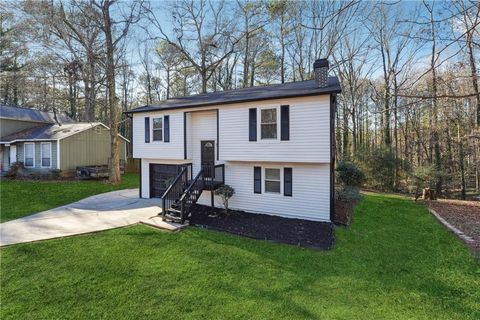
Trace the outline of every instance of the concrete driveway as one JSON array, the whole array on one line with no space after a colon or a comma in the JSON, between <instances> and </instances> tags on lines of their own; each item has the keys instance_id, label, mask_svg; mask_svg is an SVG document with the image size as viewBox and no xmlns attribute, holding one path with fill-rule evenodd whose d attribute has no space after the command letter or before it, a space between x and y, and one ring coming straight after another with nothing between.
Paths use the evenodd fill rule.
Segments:
<instances>
[{"instance_id":1,"label":"concrete driveway","mask_svg":"<svg viewBox=\"0 0 480 320\"><path fill-rule=\"evenodd\" d=\"M161 199L140 199L138 189L126 189L92 196L70 204L0 224L0 246L36 241L81 234L122 227L138 223L143 223L156 227L173 231L177 230L182 226L178 224L163 222L158 215L161 211Z\"/></svg>"}]
</instances>

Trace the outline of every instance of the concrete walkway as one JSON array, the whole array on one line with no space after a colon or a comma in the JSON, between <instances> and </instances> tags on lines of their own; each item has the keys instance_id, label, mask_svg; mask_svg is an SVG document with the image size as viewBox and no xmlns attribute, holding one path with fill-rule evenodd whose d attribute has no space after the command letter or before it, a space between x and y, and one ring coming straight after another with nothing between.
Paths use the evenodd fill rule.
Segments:
<instances>
[{"instance_id":1,"label":"concrete walkway","mask_svg":"<svg viewBox=\"0 0 480 320\"><path fill-rule=\"evenodd\" d=\"M138 189L126 189L92 196L70 204L0 224L0 246L36 241L81 234L122 227L138 223L144 223L156 227L173 231L178 230L182 225L161 221L157 214L161 212L160 199L140 199Z\"/></svg>"}]
</instances>

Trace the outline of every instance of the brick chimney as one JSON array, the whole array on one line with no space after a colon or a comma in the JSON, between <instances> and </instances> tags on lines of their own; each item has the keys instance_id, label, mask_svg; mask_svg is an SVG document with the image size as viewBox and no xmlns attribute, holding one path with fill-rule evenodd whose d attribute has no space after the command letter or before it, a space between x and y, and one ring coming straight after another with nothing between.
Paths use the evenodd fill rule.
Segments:
<instances>
[{"instance_id":1,"label":"brick chimney","mask_svg":"<svg viewBox=\"0 0 480 320\"><path fill-rule=\"evenodd\" d=\"M317 59L314 63L314 75L316 83L319 88L323 88L328 86L328 79L329 63L327 59Z\"/></svg>"}]
</instances>

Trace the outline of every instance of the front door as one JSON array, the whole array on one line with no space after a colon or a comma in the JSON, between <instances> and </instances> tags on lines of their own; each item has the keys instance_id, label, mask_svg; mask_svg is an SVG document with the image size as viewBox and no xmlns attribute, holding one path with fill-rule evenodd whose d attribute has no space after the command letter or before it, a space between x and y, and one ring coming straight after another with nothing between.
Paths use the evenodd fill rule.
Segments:
<instances>
[{"instance_id":1,"label":"front door","mask_svg":"<svg viewBox=\"0 0 480 320\"><path fill-rule=\"evenodd\" d=\"M211 140L212 141L201 141L201 165L204 170L204 176L208 178L212 178L213 176L213 167L215 164L215 141Z\"/></svg>"}]
</instances>

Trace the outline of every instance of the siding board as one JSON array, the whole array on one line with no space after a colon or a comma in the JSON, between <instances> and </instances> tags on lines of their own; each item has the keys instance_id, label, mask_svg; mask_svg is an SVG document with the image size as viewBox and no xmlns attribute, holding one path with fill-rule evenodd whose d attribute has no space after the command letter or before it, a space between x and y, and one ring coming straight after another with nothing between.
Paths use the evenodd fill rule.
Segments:
<instances>
[{"instance_id":1,"label":"siding board","mask_svg":"<svg viewBox=\"0 0 480 320\"><path fill-rule=\"evenodd\" d=\"M292 186L294 191L292 196L283 196L282 194L254 193L253 174L254 172L253 167L258 166L266 167L270 166L278 166L278 163L259 163L225 162L225 177L226 183L234 188L236 193L229 201L229 208L245 211L318 221L330 221L330 183L329 164L301 164L285 163L280 165L285 167L292 168L293 176L292 178L293 182ZM204 191L199 200L199 204L210 205L210 192ZM222 207L220 198L215 195L215 206Z\"/></svg>"},{"instance_id":2,"label":"siding board","mask_svg":"<svg viewBox=\"0 0 480 320\"><path fill-rule=\"evenodd\" d=\"M144 118L149 117L151 122L153 118L162 117L168 114L159 113L143 114L134 116L132 122L133 126L132 141L134 147L133 150L133 158L172 159L184 159L184 143L183 120L183 112L178 111L176 112L169 112L169 126L170 136L169 142L161 141L152 141L149 143L145 143ZM150 131L152 127L150 124Z\"/></svg>"},{"instance_id":3,"label":"siding board","mask_svg":"<svg viewBox=\"0 0 480 320\"><path fill-rule=\"evenodd\" d=\"M213 108L218 109L220 139L218 149L220 161L283 161L303 163L330 163L330 106L329 95L320 96L273 100L263 102L247 103L215 106L208 112L215 112ZM165 115L161 112L156 112L137 114L133 114L133 158L170 159L184 159L184 145L183 110L169 110L170 120L170 143L144 143L144 116L159 117ZM281 105L289 105L289 141L283 141L279 139L274 141L268 140L249 141L249 108L276 107L280 108ZM190 109L186 115L187 159L192 159L192 115L202 109ZM211 130L215 130L216 123L213 123ZM216 135L210 140L216 140Z\"/></svg>"},{"instance_id":4,"label":"siding board","mask_svg":"<svg viewBox=\"0 0 480 320\"><path fill-rule=\"evenodd\" d=\"M75 170L76 166L99 165L108 164L108 160L110 157L110 132L100 125L101 130L95 130L95 127L90 129L60 140L60 170ZM120 139L120 159L126 160L126 154L125 140Z\"/></svg>"}]
</instances>

